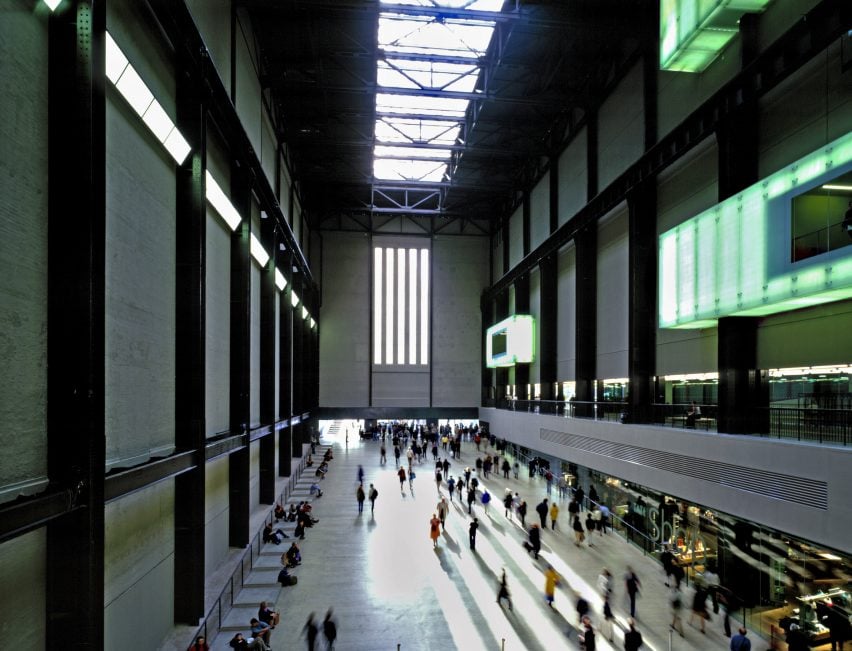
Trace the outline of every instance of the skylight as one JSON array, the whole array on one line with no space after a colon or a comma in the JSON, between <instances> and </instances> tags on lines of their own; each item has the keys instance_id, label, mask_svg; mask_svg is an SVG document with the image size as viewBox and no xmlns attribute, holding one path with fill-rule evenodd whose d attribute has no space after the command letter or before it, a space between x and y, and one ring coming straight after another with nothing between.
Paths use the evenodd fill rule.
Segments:
<instances>
[{"instance_id":1,"label":"skylight","mask_svg":"<svg viewBox=\"0 0 852 651\"><path fill-rule=\"evenodd\" d=\"M377 83L374 164L374 179L417 183L445 181L453 145L457 142L469 103L476 98L481 61L485 55L495 27L493 20L477 16L475 12L500 12L504 0L381 0L382 4L394 4L393 10L380 13L378 24L379 59L377 63ZM403 6L412 7L408 14Z\"/></svg>"}]
</instances>

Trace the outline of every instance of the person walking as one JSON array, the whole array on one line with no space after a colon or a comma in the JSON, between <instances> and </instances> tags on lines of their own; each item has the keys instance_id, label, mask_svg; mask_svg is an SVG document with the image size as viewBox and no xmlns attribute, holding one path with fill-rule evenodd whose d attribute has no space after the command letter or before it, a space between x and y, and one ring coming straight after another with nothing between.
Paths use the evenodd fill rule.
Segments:
<instances>
[{"instance_id":1,"label":"person walking","mask_svg":"<svg viewBox=\"0 0 852 651\"><path fill-rule=\"evenodd\" d=\"M519 478L519 474L520 466L517 460L516 460L512 466L513 470L514 479L518 479Z\"/></svg>"},{"instance_id":2,"label":"person walking","mask_svg":"<svg viewBox=\"0 0 852 651\"><path fill-rule=\"evenodd\" d=\"M607 568L603 568L597 580L597 584L599 592L604 600L613 594L614 582L611 572Z\"/></svg>"},{"instance_id":3,"label":"person walking","mask_svg":"<svg viewBox=\"0 0 852 651\"><path fill-rule=\"evenodd\" d=\"M510 464L508 460L504 458L502 462L501 468L503 472L504 478L508 479L509 477L509 472L511 468Z\"/></svg>"},{"instance_id":4,"label":"person walking","mask_svg":"<svg viewBox=\"0 0 852 651\"><path fill-rule=\"evenodd\" d=\"M371 503L371 514L374 513L375 507L375 502L378 496L378 492L375 488L373 484L370 484L369 494L368 496Z\"/></svg>"},{"instance_id":5,"label":"person walking","mask_svg":"<svg viewBox=\"0 0 852 651\"><path fill-rule=\"evenodd\" d=\"M730 651L751 651L751 642L747 637L747 630L743 627L739 627L738 633L731 638L730 647Z\"/></svg>"},{"instance_id":6,"label":"person walking","mask_svg":"<svg viewBox=\"0 0 852 651\"><path fill-rule=\"evenodd\" d=\"M400 463L399 464L401 453L400 449L398 445L394 445L394 454L395 458L396 466L399 467Z\"/></svg>"},{"instance_id":7,"label":"person walking","mask_svg":"<svg viewBox=\"0 0 852 651\"><path fill-rule=\"evenodd\" d=\"M483 489L481 498L481 502L483 506L483 509L486 514L488 513L488 506L491 500L491 496L487 489Z\"/></svg>"},{"instance_id":8,"label":"person walking","mask_svg":"<svg viewBox=\"0 0 852 651\"><path fill-rule=\"evenodd\" d=\"M641 584L638 577L630 566L627 566L627 570L625 576L625 584L630 606L630 617L635 619L636 603L636 598L639 593L641 588Z\"/></svg>"},{"instance_id":9,"label":"person walking","mask_svg":"<svg viewBox=\"0 0 852 651\"><path fill-rule=\"evenodd\" d=\"M479 526L478 519L474 517L469 526L469 539L470 549L475 551L477 531Z\"/></svg>"},{"instance_id":10,"label":"person walking","mask_svg":"<svg viewBox=\"0 0 852 651\"><path fill-rule=\"evenodd\" d=\"M611 644L613 642L614 620L614 615L612 611L608 593L604 598L602 613L603 613L603 620L600 629L601 634L608 639Z\"/></svg>"},{"instance_id":11,"label":"person walking","mask_svg":"<svg viewBox=\"0 0 852 651\"><path fill-rule=\"evenodd\" d=\"M595 633L589 616L584 616L582 620L583 630L581 637L581 649L584 651L596 651L596 646Z\"/></svg>"},{"instance_id":12,"label":"person walking","mask_svg":"<svg viewBox=\"0 0 852 651\"><path fill-rule=\"evenodd\" d=\"M330 607L323 622L323 632L326 639L326 649L330 651L334 650L334 645L337 635L337 629L335 621L332 618L332 610Z\"/></svg>"},{"instance_id":13,"label":"person walking","mask_svg":"<svg viewBox=\"0 0 852 651\"><path fill-rule=\"evenodd\" d=\"M497 597L497 603L502 606L502 599L507 599L509 610L513 611L513 606L507 584L507 577L505 567L503 570Z\"/></svg>"},{"instance_id":14,"label":"person walking","mask_svg":"<svg viewBox=\"0 0 852 651\"><path fill-rule=\"evenodd\" d=\"M433 543L433 548L438 548L438 539L440 532L440 527L441 523L434 512L430 521L430 537Z\"/></svg>"},{"instance_id":15,"label":"person walking","mask_svg":"<svg viewBox=\"0 0 852 651\"><path fill-rule=\"evenodd\" d=\"M400 467L397 473L399 478L400 484L400 490L403 495L404 493L404 485L406 481L406 472L404 467Z\"/></svg>"},{"instance_id":16,"label":"person walking","mask_svg":"<svg viewBox=\"0 0 852 651\"><path fill-rule=\"evenodd\" d=\"M580 547L584 539L584 532L582 523L580 519L579 515L575 515L573 519L572 528L574 532L575 538L575 546Z\"/></svg>"},{"instance_id":17,"label":"person walking","mask_svg":"<svg viewBox=\"0 0 852 651\"><path fill-rule=\"evenodd\" d=\"M357 475L357 479L360 484L363 484L365 474L364 471L363 466L359 464L358 466Z\"/></svg>"},{"instance_id":18,"label":"person walking","mask_svg":"<svg viewBox=\"0 0 852 651\"><path fill-rule=\"evenodd\" d=\"M540 517L541 525L541 529L546 529L547 525L546 521L548 513L548 501L546 498L536 506L536 511Z\"/></svg>"},{"instance_id":19,"label":"person walking","mask_svg":"<svg viewBox=\"0 0 852 651\"><path fill-rule=\"evenodd\" d=\"M449 477L447 483L447 488L449 496L452 502L455 489L455 480L453 477Z\"/></svg>"},{"instance_id":20,"label":"person walking","mask_svg":"<svg viewBox=\"0 0 852 651\"><path fill-rule=\"evenodd\" d=\"M545 597L548 607L552 609L555 596L555 590L560 581L561 577L551 565L548 565L544 573L545 579Z\"/></svg>"},{"instance_id":21,"label":"person walking","mask_svg":"<svg viewBox=\"0 0 852 651\"><path fill-rule=\"evenodd\" d=\"M635 622L633 618L629 618L627 624L628 624L628 628L624 636L624 651L638 651L643 645L643 639L641 634L635 627Z\"/></svg>"},{"instance_id":22,"label":"person walking","mask_svg":"<svg viewBox=\"0 0 852 651\"><path fill-rule=\"evenodd\" d=\"M550 507L551 529L555 531L558 517L559 513L559 508L554 500Z\"/></svg>"},{"instance_id":23,"label":"person walking","mask_svg":"<svg viewBox=\"0 0 852 651\"><path fill-rule=\"evenodd\" d=\"M436 486L438 494L440 495L440 490L443 479L443 476L441 470L436 470L435 475Z\"/></svg>"},{"instance_id":24,"label":"person walking","mask_svg":"<svg viewBox=\"0 0 852 651\"><path fill-rule=\"evenodd\" d=\"M536 559L538 559L541 548L540 529L537 524L533 524L528 532L529 540L529 547L528 551L533 552Z\"/></svg>"},{"instance_id":25,"label":"person walking","mask_svg":"<svg viewBox=\"0 0 852 651\"><path fill-rule=\"evenodd\" d=\"M670 626L671 629L677 631L681 637L684 637L682 618L681 614L683 606L683 601L681 591L676 585L671 588L670 599L670 604L672 619Z\"/></svg>"},{"instance_id":26,"label":"person walking","mask_svg":"<svg viewBox=\"0 0 852 651\"><path fill-rule=\"evenodd\" d=\"M386 447L384 443L382 443L380 449L380 465L384 465L387 461Z\"/></svg>"},{"instance_id":27,"label":"person walking","mask_svg":"<svg viewBox=\"0 0 852 651\"><path fill-rule=\"evenodd\" d=\"M437 504L436 508L437 512L441 525L442 529L445 528L445 522L447 515L449 511L449 506L446 498L442 497L440 501Z\"/></svg>"},{"instance_id":28,"label":"person walking","mask_svg":"<svg viewBox=\"0 0 852 651\"><path fill-rule=\"evenodd\" d=\"M310 613L307 621L303 628L303 632L307 639L308 651L314 651L316 646L316 642L319 632L319 628L314 619L314 613Z\"/></svg>"},{"instance_id":29,"label":"person walking","mask_svg":"<svg viewBox=\"0 0 852 651\"><path fill-rule=\"evenodd\" d=\"M527 513L527 502L521 499L517 509L519 519L521 523L522 528L525 528L525 517Z\"/></svg>"},{"instance_id":30,"label":"person walking","mask_svg":"<svg viewBox=\"0 0 852 651\"><path fill-rule=\"evenodd\" d=\"M703 584L697 584L695 588L693 599L692 610L689 619L689 624L693 626L693 622L696 617L700 620L700 632L705 635L705 623L709 615L707 611L706 601L707 599L707 592Z\"/></svg>"},{"instance_id":31,"label":"person walking","mask_svg":"<svg viewBox=\"0 0 852 651\"><path fill-rule=\"evenodd\" d=\"M471 486L468 490L467 496L468 512L470 515L472 512L472 505L476 499L476 489Z\"/></svg>"},{"instance_id":32,"label":"person walking","mask_svg":"<svg viewBox=\"0 0 852 651\"><path fill-rule=\"evenodd\" d=\"M505 517L509 518L512 510L513 504L513 500L511 492L507 492L505 496L503 501L504 505L504 513Z\"/></svg>"},{"instance_id":33,"label":"person walking","mask_svg":"<svg viewBox=\"0 0 852 651\"><path fill-rule=\"evenodd\" d=\"M363 512L364 501L366 497L364 489L363 484L359 484L356 490L356 498L358 505L358 512L359 514Z\"/></svg>"}]
</instances>

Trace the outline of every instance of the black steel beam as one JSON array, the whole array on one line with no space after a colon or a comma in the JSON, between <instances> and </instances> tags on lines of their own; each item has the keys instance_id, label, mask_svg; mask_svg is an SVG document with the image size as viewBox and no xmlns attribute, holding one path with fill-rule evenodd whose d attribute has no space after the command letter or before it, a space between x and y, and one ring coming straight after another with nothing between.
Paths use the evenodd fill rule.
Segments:
<instances>
[{"instance_id":1,"label":"black steel beam","mask_svg":"<svg viewBox=\"0 0 852 651\"><path fill-rule=\"evenodd\" d=\"M203 451L190 450L182 452L178 452L165 458L153 460L127 470L117 472L106 477L105 484L105 498L107 502L118 499L138 490L146 488L159 482L174 477L183 476L204 467L204 463L198 463L199 456L203 456ZM176 593L183 593L190 594L188 589L192 586L182 580L180 589L176 584ZM190 508L176 508L175 517L180 513L190 513ZM185 567L180 571L188 574L192 565ZM201 606L203 616L203 588ZM176 531L181 531L179 526L176 522ZM201 542L205 541L202 535Z\"/></svg>"},{"instance_id":2,"label":"black steel beam","mask_svg":"<svg viewBox=\"0 0 852 651\"><path fill-rule=\"evenodd\" d=\"M47 530L45 624L46 648L104 649L104 485L105 463L105 288L104 279L106 239L105 118L105 3L88 0L68 0L50 16L48 31L48 101L53 108L48 117L48 232L47 423L47 471L53 496L35 500L31 520L43 519L59 506L56 495L71 493L75 496L62 517L48 519Z\"/></svg>"},{"instance_id":3,"label":"black steel beam","mask_svg":"<svg viewBox=\"0 0 852 651\"><path fill-rule=\"evenodd\" d=\"M252 206L252 185L247 169L235 163L231 167L231 200L238 213L245 216L231 236L230 377L230 433L248 434L251 415L251 373L250 334L251 312L251 274L250 237ZM250 484L249 450L247 446L229 454L229 545L242 548L249 542Z\"/></svg>"},{"instance_id":4,"label":"black steel beam","mask_svg":"<svg viewBox=\"0 0 852 651\"><path fill-rule=\"evenodd\" d=\"M78 499L79 492L71 489L49 490L32 497L22 497L13 502L6 503L0 506L0 543L13 539L43 526L53 521L63 517L82 507Z\"/></svg>"},{"instance_id":5,"label":"black steel beam","mask_svg":"<svg viewBox=\"0 0 852 651\"><path fill-rule=\"evenodd\" d=\"M543 400L556 399L554 385L557 380L558 336L558 276L557 257L554 253L542 260L539 266L540 282L540 304L539 321L537 325L539 332L539 359L541 394Z\"/></svg>"},{"instance_id":6,"label":"black steel beam","mask_svg":"<svg viewBox=\"0 0 852 651\"><path fill-rule=\"evenodd\" d=\"M267 179L259 159L232 101L229 93L224 87L215 67L206 65L210 55L191 14L185 2L173 2L169 0L146 0L176 52L181 49L189 58L201 84L205 90L209 111L230 149L230 153L248 169L262 207L275 219L287 242L288 250L295 251L293 264L299 267L301 273L311 282L312 278L309 266L281 209L271 183ZM236 80L236 75L232 74L232 80Z\"/></svg>"},{"instance_id":7,"label":"black steel beam","mask_svg":"<svg viewBox=\"0 0 852 651\"><path fill-rule=\"evenodd\" d=\"M744 104L769 92L844 34L852 22L852 4L843 0L823 0L769 47L745 69L713 95L608 186L600 191L580 211L488 290L489 295L496 295L510 285L516 277L536 265L545 255L558 250L577 236L580 231L606 214L626 199L629 191L644 180L655 176L709 136L713 135L720 123L739 110Z\"/></svg>"},{"instance_id":8,"label":"black steel beam","mask_svg":"<svg viewBox=\"0 0 852 651\"><path fill-rule=\"evenodd\" d=\"M593 401L594 395L594 383L596 372L597 328L597 225L593 223L576 237L576 288L575 292L576 314L575 345L575 392L577 400L583 402ZM576 407L579 416L590 415L584 411L589 405L578 405Z\"/></svg>"},{"instance_id":9,"label":"black steel beam","mask_svg":"<svg viewBox=\"0 0 852 651\"><path fill-rule=\"evenodd\" d=\"M205 448L205 462L221 456L243 448L248 445L247 435L243 434L229 434L208 442Z\"/></svg>"},{"instance_id":10,"label":"black steel beam","mask_svg":"<svg viewBox=\"0 0 852 651\"><path fill-rule=\"evenodd\" d=\"M514 284L514 295L515 299L514 314L530 314L530 275L526 274L519 277ZM516 364L514 368L514 374L515 394L519 400L528 400L530 397L529 387L530 379L530 364Z\"/></svg>"},{"instance_id":11,"label":"black steel beam","mask_svg":"<svg viewBox=\"0 0 852 651\"><path fill-rule=\"evenodd\" d=\"M175 444L179 452L171 458L145 465L143 470L132 470L107 480L108 499L113 499L133 490L175 475L175 511L174 614L176 622L195 625L204 614L205 580L205 511L206 465L197 461L204 458L206 439L206 213L205 187L207 119L202 90L185 54L179 50L176 73L177 125L191 147L190 155L178 169L176 179L176 333Z\"/></svg>"},{"instance_id":12,"label":"black steel beam","mask_svg":"<svg viewBox=\"0 0 852 651\"><path fill-rule=\"evenodd\" d=\"M277 344L275 335L277 318L275 305L278 290L275 284L275 267L280 253L278 245L278 232L273 218L268 217L260 222L260 240L265 249L270 255L270 259L260 273L260 397L260 421L268 428L275 424L276 418L276 352ZM261 504L273 504L275 500L276 463L275 454L275 436L265 436L260 440L259 479L259 499Z\"/></svg>"}]
</instances>

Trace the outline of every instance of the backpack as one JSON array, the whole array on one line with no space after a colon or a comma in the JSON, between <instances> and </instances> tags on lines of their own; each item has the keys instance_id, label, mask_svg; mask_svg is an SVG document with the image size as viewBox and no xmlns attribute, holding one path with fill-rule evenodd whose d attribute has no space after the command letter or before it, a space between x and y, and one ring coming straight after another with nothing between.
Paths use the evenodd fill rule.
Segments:
<instances>
[{"instance_id":1,"label":"backpack","mask_svg":"<svg viewBox=\"0 0 852 651\"><path fill-rule=\"evenodd\" d=\"M375 500L378 496L378 492L375 488L372 490L371 499Z\"/></svg>"}]
</instances>

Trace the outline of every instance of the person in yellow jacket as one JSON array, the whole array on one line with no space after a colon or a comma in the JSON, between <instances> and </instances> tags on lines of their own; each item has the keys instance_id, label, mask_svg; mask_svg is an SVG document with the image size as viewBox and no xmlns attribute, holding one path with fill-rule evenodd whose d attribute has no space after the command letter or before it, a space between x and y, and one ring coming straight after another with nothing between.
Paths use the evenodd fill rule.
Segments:
<instances>
[{"instance_id":1,"label":"person in yellow jacket","mask_svg":"<svg viewBox=\"0 0 852 651\"><path fill-rule=\"evenodd\" d=\"M553 604L556 586L557 586L561 579L560 575L556 571L550 564L544 573L545 577L545 597L549 607L553 609Z\"/></svg>"},{"instance_id":2,"label":"person in yellow jacket","mask_svg":"<svg viewBox=\"0 0 852 651\"><path fill-rule=\"evenodd\" d=\"M555 501L551 505L549 512L551 521L552 530L555 530L558 516L559 514L559 509Z\"/></svg>"}]
</instances>

